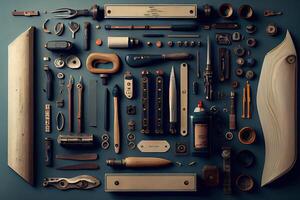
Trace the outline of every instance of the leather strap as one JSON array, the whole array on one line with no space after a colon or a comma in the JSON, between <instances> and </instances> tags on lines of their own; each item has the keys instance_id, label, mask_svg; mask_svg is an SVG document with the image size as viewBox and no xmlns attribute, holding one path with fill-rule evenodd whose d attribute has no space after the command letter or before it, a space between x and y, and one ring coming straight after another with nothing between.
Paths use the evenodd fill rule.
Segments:
<instances>
[{"instance_id":1,"label":"leather strap","mask_svg":"<svg viewBox=\"0 0 300 200\"><path fill-rule=\"evenodd\" d=\"M182 136L186 136L188 133L188 67L187 63L182 63L180 67L180 108L180 118L181 116L180 124L181 122L180 128L180 132Z\"/></svg>"},{"instance_id":2,"label":"leather strap","mask_svg":"<svg viewBox=\"0 0 300 200\"><path fill-rule=\"evenodd\" d=\"M163 71L161 70L157 70L156 73L156 77L155 82L156 86L155 91L155 133L158 134L163 134L163 112L164 111L163 106L163 102L164 86L163 75Z\"/></svg>"},{"instance_id":3,"label":"leather strap","mask_svg":"<svg viewBox=\"0 0 300 200\"><path fill-rule=\"evenodd\" d=\"M150 133L149 114L149 71L147 70L143 70L141 74L142 78L142 92L141 90L142 98L142 126L141 133L148 134Z\"/></svg>"}]
</instances>

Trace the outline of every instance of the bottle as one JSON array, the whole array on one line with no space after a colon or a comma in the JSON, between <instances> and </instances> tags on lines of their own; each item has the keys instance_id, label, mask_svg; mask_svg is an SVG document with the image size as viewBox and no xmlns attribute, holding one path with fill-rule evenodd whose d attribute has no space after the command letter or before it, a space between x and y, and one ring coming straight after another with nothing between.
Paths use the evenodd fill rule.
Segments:
<instances>
[{"instance_id":1,"label":"bottle","mask_svg":"<svg viewBox=\"0 0 300 200\"><path fill-rule=\"evenodd\" d=\"M208 156L209 150L209 116L208 114L203 107L203 102L199 100L198 105L194 110L194 112L192 116L191 117L191 124L193 136L193 155L204 156Z\"/></svg>"}]
</instances>

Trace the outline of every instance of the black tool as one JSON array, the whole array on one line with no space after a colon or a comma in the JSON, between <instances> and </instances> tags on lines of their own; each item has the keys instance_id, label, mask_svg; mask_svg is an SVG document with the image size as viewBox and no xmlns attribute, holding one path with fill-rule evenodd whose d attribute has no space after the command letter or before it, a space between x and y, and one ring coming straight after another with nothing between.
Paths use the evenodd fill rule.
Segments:
<instances>
[{"instance_id":1,"label":"black tool","mask_svg":"<svg viewBox=\"0 0 300 200\"><path fill-rule=\"evenodd\" d=\"M78 10L67 8L60 8L50 12L53 13L60 13L54 16L56 18L69 19L74 18L80 16L92 16L93 19L96 20L100 17L101 17L100 10L99 6L95 4L89 9Z\"/></svg>"},{"instance_id":2,"label":"black tool","mask_svg":"<svg viewBox=\"0 0 300 200\"><path fill-rule=\"evenodd\" d=\"M109 129L109 107L108 109L109 103L108 104L109 100L109 91L106 87L104 95L104 104L103 111L104 117L103 121L104 125L104 129L105 133L108 133Z\"/></svg>"},{"instance_id":3,"label":"black tool","mask_svg":"<svg viewBox=\"0 0 300 200\"><path fill-rule=\"evenodd\" d=\"M140 67L149 65L153 65L154 63L161 62L169 60L181 60L192 59L192 55L187 53L171 53L169 54L154 55L148 54L128 54L125 59L127 64L132 67Z\"/></svg>"},{"instance_id":4,"label":"black tool","mask_svg":"<svg viewBox=\"0 0 300 200\"><path fill-rule=\"evenodd\" d=\"M194 31L198 29L198 25L196 24L175 24L173 25L132 25L126 26L122 25L118 26L114 25L105 25L105 29L108 30L163 30L182 31Z\"/></svg>"},{"instance_id":5,"label":"black tool","mask_svg":"<svg viewBox=\"0 0 300 200\"><path fill-rule=\"evenodd\" d=\"M90 48L90 22L84 22L84 42L83 44L84 50L89 50Z\"/></svg>"},{"instance_id":6,"label":"black tool","mask_svg":"<svg viewBox=\"0 0 300 200\"><path fill-rule=\"evenodd\" d=\"M46 66L45 64L44 69L44 70L46 74L47 78L46 87L45 91L47 95L47 100L52 100L53 96L53 75L52 71L47 64Z\"/></svg>"},{"instance_id":7,"label":"black tool","mask_svg":"<svg viewBox=\"0 0 300 200\"><path fill-rule=\"evenodd\" d=\"M46 166L51 167L53 164L53 140L50 138L45 138L44 144L45 148L45 161L44 161Z\"/></svg>"},{"instance_id":8,"label":"black tool","mask_svg":"<svg viewBox=\"0 0 300 200\"><path fill-rule=\"evenodd\" d=\"M72 44L71 42L63 40L55 40L53 41L49 41L45 44L45 48L51 51L66 51L71 49L73 45Z\"/></svg>"}]
</instances>

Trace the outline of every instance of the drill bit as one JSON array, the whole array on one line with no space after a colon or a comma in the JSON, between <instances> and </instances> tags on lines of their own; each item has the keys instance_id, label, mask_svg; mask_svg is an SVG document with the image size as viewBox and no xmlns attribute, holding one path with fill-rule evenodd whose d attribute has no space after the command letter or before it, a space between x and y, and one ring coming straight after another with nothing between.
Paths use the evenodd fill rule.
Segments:
<instances>
[{"instance_id":1,"label":"drill bit","mask_svg":"<svg viewBox=\"0 0 300 200\"><path fill-rule=\"evenodd\" d=\"M203 76L204 76L204 90L205 96L207 100L212 100L213 92L212 86L213 76L213 71L211 63L210 46L210 39L208 35L207 37L207 61L206 68L205 68Z\"/></svg>"},{"instance_id":2,"label":"drill bit","mask_svg":"<svg viewBox=\"0 0 300 200\"><path fill-rule=\"evenodd\" d=\"M174 69L173 65L172 67L170 76L169 89L169 116L170 128L169 130L171 134L175 134L176 132L177 114L177 96L176 81Z\"/></svg>"}]
</instances>

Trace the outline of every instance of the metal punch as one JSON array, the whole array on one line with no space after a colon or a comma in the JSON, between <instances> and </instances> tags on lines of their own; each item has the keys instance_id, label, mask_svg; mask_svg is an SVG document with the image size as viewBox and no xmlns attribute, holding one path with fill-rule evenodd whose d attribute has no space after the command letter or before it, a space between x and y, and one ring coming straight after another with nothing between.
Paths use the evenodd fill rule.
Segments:
<instances>
[{"instance_id":1,"label":"metal punch","mask_svg":"<svg viewBox=\"0 0 300 200\"><path fill-rule=\"evenodd\" d=\"M76 9L66 8L59 8L52 11L50 12L52 13L56 13L58 14L54 16L55 18L68 19L74 18L80 16L92 16L92 17L95 21L100 15L100 9L98 5L93 5L90 9L74 10Z\"/></svg>"}]
</instances>

